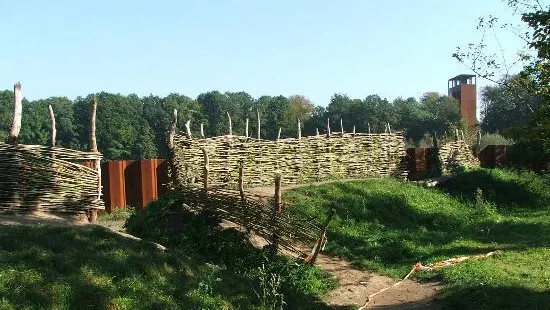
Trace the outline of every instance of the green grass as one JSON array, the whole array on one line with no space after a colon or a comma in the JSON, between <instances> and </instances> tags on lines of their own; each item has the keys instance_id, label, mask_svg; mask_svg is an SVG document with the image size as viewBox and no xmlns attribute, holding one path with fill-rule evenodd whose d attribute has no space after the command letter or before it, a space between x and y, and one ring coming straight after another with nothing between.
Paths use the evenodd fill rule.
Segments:
<instances>
[{"instance_id":1,"label":"green grass","mask_svg":"<svg viewBox=\"0 0 550 310\"><path fill-rule=\"evenodd\" d=\"M550 179L527 173L516 173L500 170L480 169L462 173L438 189L426 189L413 184L391 179L382 179L344 183L340 182L320 186L295 189L286 193L284 198L292 203L290 211L295 210L313 217L319 223L324 220L331 207L337 210L337 217L330 224L326 251L331 254L344 257L360 267L397 278L403 277L417 261L428 264L453 257L483 253L499 249L503 253L484 260L466 262L461 265L436 272L417 274L420 279L442 279L446 285L442 297L452 307L474 309L500 309L504 308L543 309L550 305L550 267L546 265L550 260Z\"/></svg>"},{"instance_id":2,"label":"green grass","mask_svg":"<svg viewBox=\"0 0 550 310\"><path fill-rule=\"evenodd\" d=\"M197 309L229 309L231 302L227 297L203 291L200 285L201 281L217 274L217 270L207 265L194 263L184 256L160 252L154 247L143 242L136 242L114 234L100 227L86 228L53 227L45 226L1 226L0 233L0 309Z\"/></svg>"}]
</instances>

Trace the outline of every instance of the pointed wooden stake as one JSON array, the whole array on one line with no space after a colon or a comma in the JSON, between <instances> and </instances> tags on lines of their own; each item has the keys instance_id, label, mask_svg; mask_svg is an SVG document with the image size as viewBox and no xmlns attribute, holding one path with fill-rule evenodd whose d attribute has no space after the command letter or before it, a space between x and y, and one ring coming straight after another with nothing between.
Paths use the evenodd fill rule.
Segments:
<instances>
[{"instance_id":1,"label":"pointed wooden stake","mask_svg":"<svg viewBox=\"0 0 550 310\"><path fill-rule=\"evenodd\" d=\"M301 139L301 126L300 119L298 119L298 139Z\"/></svg>"},{"instance_id":2,"label":"pointed wooden stake","mask_svg":"<svg viewBox=\"0 0 550 310\"><path fill-rule=\"evenodd\" d=\"M260 113L258 109L257 112L257 140L260 140L261 134L260 135L261 131L261 128Z\"/></svg>"},{"instance_id":3,"label":"pointed wooden stake","mask_svg":"<svg viewBox=\"0 0 550 310\"><path fill-rule=\"evenodd\" d=\"M170 125L168 143L168 147L170 151L174 146L174 137L176 133L177 125L177 113L178 113L177 109L174 109L173 112L172 119Z\"/></svg>"},{"instance_id":4,"label":"pointed wooden stake","mask_svg":"<svg viewBox=\"0 0 550 310\"><path fill-rule=\"evenodd\" d=\"M281 133L281 128L280 126L278 130L277 141L280 139Z\"/></svg>"},{"instance_id":5,"label":"pointed wooden stake","mask_svg":"<svg viewBox=\"0 0 550 310\"><path fill-rule=\"evenodd\" d=\"M340 120L341 132L342 138L344 135L343 122L342 118Z\"/></svg>"},{"instance_id":6,"label":"pointed wooden stake","mask_svg":"<svg viewBox=\"0 0 550 310\"><path fill-rule=\"evenodd\" d=\"M330 129L330 119L327 118L327 136L329 139L331 134Z\"/></svg>"},{"instance_id":7,"label":"pointed wooden stake","mask_svg":"<svg viewBox=\"0 0 550 310\"><path fill-rule=\"evenodd\" d=\"M204 139L205 135L204 137L204 124L202 123L200 123L200 137Z\"/></svg>"},{"instance_id":8,"label":"pointed wooden stake","mask_svg":"<svg viewBox=\"0 0 550 310\"><path fill-rule=\"evenodd\" d=\"M188 139L192 139L192 137L190 125L191 120L188 120L185 125L186 130L186 134L188 138Z\"/></svg>"},{"instance_id":9,"label":"pointed wooden stake","mask_svg":"<svg viewBox=\"0 0 550 310\"><path fill-rule=\"evenodd\" d=\"M21 127L22 109L22 98L21 85L18 81L14 86L14 113L13 120L9 136L7 142L11 144L17 144Z\"/></svg>"},{"instance_id":10,"label":"pointed wooden stake","mask_svg":"<svg viewBox=\"0 0 550 310\"><path fill-rule=\"evenodd\" d=\"M56 124L55 117L52 105L49 105L48 109L49 109L50 120L51 128L51 143L50 143L52 147L55 147L56 143Z\"/></svg>"},{"instance_id":11,"label":"pointed wooden stake","mask_svg":"<svg viewBox=\"0 0 550 310\"><path fill-rule=\"evenodd\" d=\"M368 127L368 134L371 134L371 130L370 123L367 123Z\"/></svg>"},{"instance_id":12,"label":"pointed wooden stake","mask_svg":"<svg viewBox=\"0 0 550 310\"><path fill-rule=\"evenodd\" d=\"M249 136L249 120L250 119L246 118L245 129L245 135L247 139Z\"/></svg>"},{"instance_id":13,"label":"pointed wooden stake","mask_svg":"<svg viewBox=\"0 0 550 310\"><path fill-rule=\"evenodd\" d=\"M227 112L228 119L229 125L229 135L232 136L232 123L231 118L229 112Z\"/></svg>"}]
</instances>

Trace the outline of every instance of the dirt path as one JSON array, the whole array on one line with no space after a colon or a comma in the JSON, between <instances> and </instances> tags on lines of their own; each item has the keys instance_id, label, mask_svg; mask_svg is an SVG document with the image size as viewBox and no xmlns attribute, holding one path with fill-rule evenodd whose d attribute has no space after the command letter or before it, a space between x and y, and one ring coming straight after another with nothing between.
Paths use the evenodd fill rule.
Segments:
<instances>
[{"instance_id":1,"label":"dirt path","mask_svg":"<svg viewBox=\"0 0 550 310\"><path fill-rule=\"evenodd\" d=\"M390 286L398 282L398 280L357 269L349 262L342 259L329 256L321 253L318 257L316 266L332 274L341 285L327 295L326 302L335 309L357 309L365 304L368 296ZM406 280L401 284L386 291L374 297L369 303L366 309L440 309L443 307L433 299L434 297L442 287L441 283L420 283L410 280ZM274 195L274 187L260 187L256 188L247 189L247 192L269 199ZM285 186L283 190L307 186L327 184L335 181L327 181L310 184Z\"/></svg>"}]
</instances>

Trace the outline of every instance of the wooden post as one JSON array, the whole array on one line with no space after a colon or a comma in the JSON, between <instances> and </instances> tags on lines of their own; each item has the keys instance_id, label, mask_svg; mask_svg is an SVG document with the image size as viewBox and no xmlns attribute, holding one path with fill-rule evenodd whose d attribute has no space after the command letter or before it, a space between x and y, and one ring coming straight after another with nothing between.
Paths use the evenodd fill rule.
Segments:
<instances>
[{"instance_id":1,"label":"wooden post","mask_svg":"<svg viewBox=\"0 0 550 310\"><path fill-rule=\"evenodd\" d=\"M200 134L201 138L205 139L203 138L205 138L204 133L204 124L202 123L200 123Z\"/></svg>"},{"instance_id":2,"label":"wooden post","mask_svg":"<svg viewBox=\"0 0 550 310\"><path fill-rule=\"evenodd\" d=\"M178 186L177 181L176 169L174 162L175 152L174 147L174 137L176 133L177 127L177 116L178 112L177 109L174 109L169 129L168 142L168 151L169 173L169 177L171 184L172 190Z\"/></svg>"},{"instance_id":3,"label":"wooden post","mask_svg":"<svg viewBox=\"0 0 550 310\"><path fill-rule=\"evenodd\" d=\"M281 132L281 128L280 126L278 130L277 141L280 139Z\"/></svg>"},{"instance_id":4,"label":"wooden post","mask_svg":"<svg viewBox=\"0 0 550 310\"><path fill-rule=\"evenodd\" d=\"M392 134L391 133L391 127L389 121L387 124L388 129L388 133Z\"/></svg>"},{"instance_id":5,"label":"wooden post","mask_svg":"<svg viewBox=\"0 0 550 310\"><path fill-rule=\"evenodd\" d=\"M340 120L341 132L342 138L344 135L343 122L342 118Z\"/></svg>"},{"instance_id":6,"label":"wooden post","mask_svg":"<svg viewBox=\"0 0 550 310\"><path fill-rule=\"evenodd\" d=\"M238 183L241 200L244 202L245 201L244 184L244 164L243 160L240 160L239 165L239 176Z\"/></svg>"},{"instance_id":7,"label":"wooden post","mask_svg":"<svg viewBox=\"0 0 550 310\"><path fill-rule=\"evenodd\" d=\"M336 212L336 210L332 208L331 212L323 224L317 243L315 247L315 250L311 259L310 262L312 265L315 264L317 258L322 246L323 240L325 237L326 232L329 224Z\"/></svg>"},{"instance_id":8,"label":"wooden post","mask_svg":"<svg viewBox=\"0 0 550 310\"><path fill-rule=\"evenodd\" d=\"M327 138L330 138L330 133L331 135L330 128L330 120L331 119L327 118Z\"/></svg>"},{"instance_id":9,"label":"wooden post","mask_svg":"<svg viewBox=\"0 0 550 310\"><path fill-rule=\"evenodd\" d=\"M281 192L282 178L282 176L280 172L276 174L275 179L275 194L274 201L277 211L278 214L282 213L282 197Z\"/></svg>"},{"instance_id":10,"label":"wooden post","mask_svg":"<svg viewBox=\"0 0 550 310\"><path fill-rule=\"evenodd\" d=\"M174 137L176 132L177 124L177 113L178 113L177 109L174 109L172 119L170 124L168 140L168 146L169 150L173 148L174 146Z\"/></svg>"},{"instance_id":11,"label":"wooden post","mask_svg":"<svg viewBox=\"0 0 550 310\"><path fill-rule=\"evenodd\" d=\"M459 130L457 129L455 129L455 141L458 141L459 139Z\"/></svg>"},{"instance_id":12,"label":"wooden post","mask_svg":"<svg viewBox=\"0 0 550 310\"><path fill-rule=\"evenodd\" d=\"M301 126L300 119L298 119L298 126L297 130L298 128L297 136L300 141L301 137Z\"/></svg>"},{"instance_id":13,"label":"wooden post","mask_svg":"<svg viewBox=\"0 0 550 310\"><path fill-rule=\"evenodd\" d=\"M227 112L229 127L229 135L232 136L232 123L231 118L229 112Z\"/></svg>"},{"instance_id":14,"label":"wooden post","mask_svg":"<svg viewBox=\"0 0 550 310\"><path fill-rule=\"evenodd\" d=\"M356 128L354 124L353 129L353 136L357 135L356 134Z\"/></svg>"},{"instance_id":15,"label":"wooden post","mask_svg":"<svg viewBox=\"0 0 550 310\"><path fill-rule=\"evenodd\" d=\"M249 136L249 120L250 119L246 118L245 129L245 133L247 139Z\"/></svg>"},{"instance_id":16,"label":"wooden post","mask_svg":"<svg viewBox=\"0 0 550 310\"><path fill-rule=\"evenodd\" d=\"M316 129L316 135L318 138L319 135L319 131L317 127Z\"/></svg>"},{"instance_id":17,"label":"wooden post","mask_svg":"<svg viewBox=\"0 0 550 310\"><path fill-rule=\"evenodd\" d=\"M190 125L191 120L188 120L185 125L186 131L186 135L188 139L192 139L192 137Z\"/></svg>"},{"instance_id":18,"label":"wooden post","mask_svg":"<svg viewBox=\"0 0 550 310\"><path fill-rule=\"evenodd\" d=\"M259 110L257 110L257 140L260 140L261 134L260 136L261 131L261 127L260 114Z\"/></svg>"},{"instance_id":19,"label":"wooden post","mask_svg":"<svg viewBox=\"0 0 550 310\"><path fill-rule=\"evenodd\" d=\"M462 141L465 141L464 131L462 129L461 131L461 135Z\"/></svg>"},{"instance_id":20,"label":"wooden post","mask_svg":"<svg viewBox=\"0 0 550 310\"><path fill-rule=\"evenodd\" d=\"M49 110L50 119L51 129L51 146L54 147L55 147L56 143L56 125L54 112L51 104L48 108Z\"/></svg>"},{"instance_id":21,"label":"wooden post","mask_svg":"<svg viewBox=\"0 0 550 310\"><path fill-rule=\"evenodd\" d=\"M371 134L371 130L370 123L367 123L368 127L368 134Z\"/></svg>"},{"instance_id":22,"label":"wooden post","mask_svg":"<svg viewBox=\"0 0 550 310\"><path fill-rule=\"evenodd\" d=\"M281 173L277 173L275 177L275 191L273 208L272 213L272 227L273 231L272 234L271 255L276 255L278 251L279 232L278 229L277 218L282 212L281 193L281 189L282 177Z\"/></svg>"},{"instance_id":23,"label":"wooden post","mask_svg":"<svg viewBox=\"0 0 550 310\"><path fill-rule=\"evenodd\" d=\"M14 111L13 120L9 135L6 143L13 144L17 144L21 127L22 109L22 98L21 85L18 81L14 86Z\"/></svg>"},{"instance_id":24,"label":"wooden post","mask_svg":"<svg viewBox=\"0 0 550 310\"><path fill-rule=\"evenodd\" d=\"M97 143L96 136L96 125L97 103L97 98L94 96L90 109L90 140L89 151L94 153L98 153ZM101 163L99 158L95 162L95 168L97 172L98 178L97 183L98 181L97 196L96 201L99 201L101 198L101 190L102 186L101 181ZM95 222L97 218L97 209L91 209L88 218L90 222Z\"/></svg>"},{"instance_id":25,"label":"wooden post","mask_svg":"<svg viewBox=\"0 0 550 310\"><path fill-rule=\"evenodd\" d=\"M204 161L203 166L203 188L206 194L208 192L209 184L209 159L207 151L205 147L200 148L202 149Z\"/></svg>"}]
</instances>

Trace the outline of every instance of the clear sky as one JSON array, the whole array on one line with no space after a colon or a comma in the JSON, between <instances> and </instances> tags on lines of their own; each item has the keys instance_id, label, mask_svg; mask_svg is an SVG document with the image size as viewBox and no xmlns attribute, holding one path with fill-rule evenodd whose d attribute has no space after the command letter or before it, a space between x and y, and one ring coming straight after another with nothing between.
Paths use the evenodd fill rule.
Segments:
<instances>
[{"instance_id":1,"label":"clear sky","mask_svg":"<svg viewBox=\"0 0 550 310\"><path fill-rule=\"evenodd\" d=\"M470 72L451 57L456 47L478 39L475 29L478 17L493 14L516 20L501 0L464 0L458 1L426 0L286 1L237 0L233 1L28 1L1 1L0 89L11 89L16 81L22 81L24 96L30 99L64 96L73 99L77 96L102 91L126 94L135 93L141 96L151 94L162 96L175 91L192 97L210 90L247 92L253 96L303 94L317 104L326 106L334 93L342 93L354 98L363 98L370 94L378 94L391 100L397 97L418 97L428 91L447 92L447 80L457 74ZM516 40L503 40L502 44L507 53L514 54L520 46Z\"/></svg>"}]
</instances>

